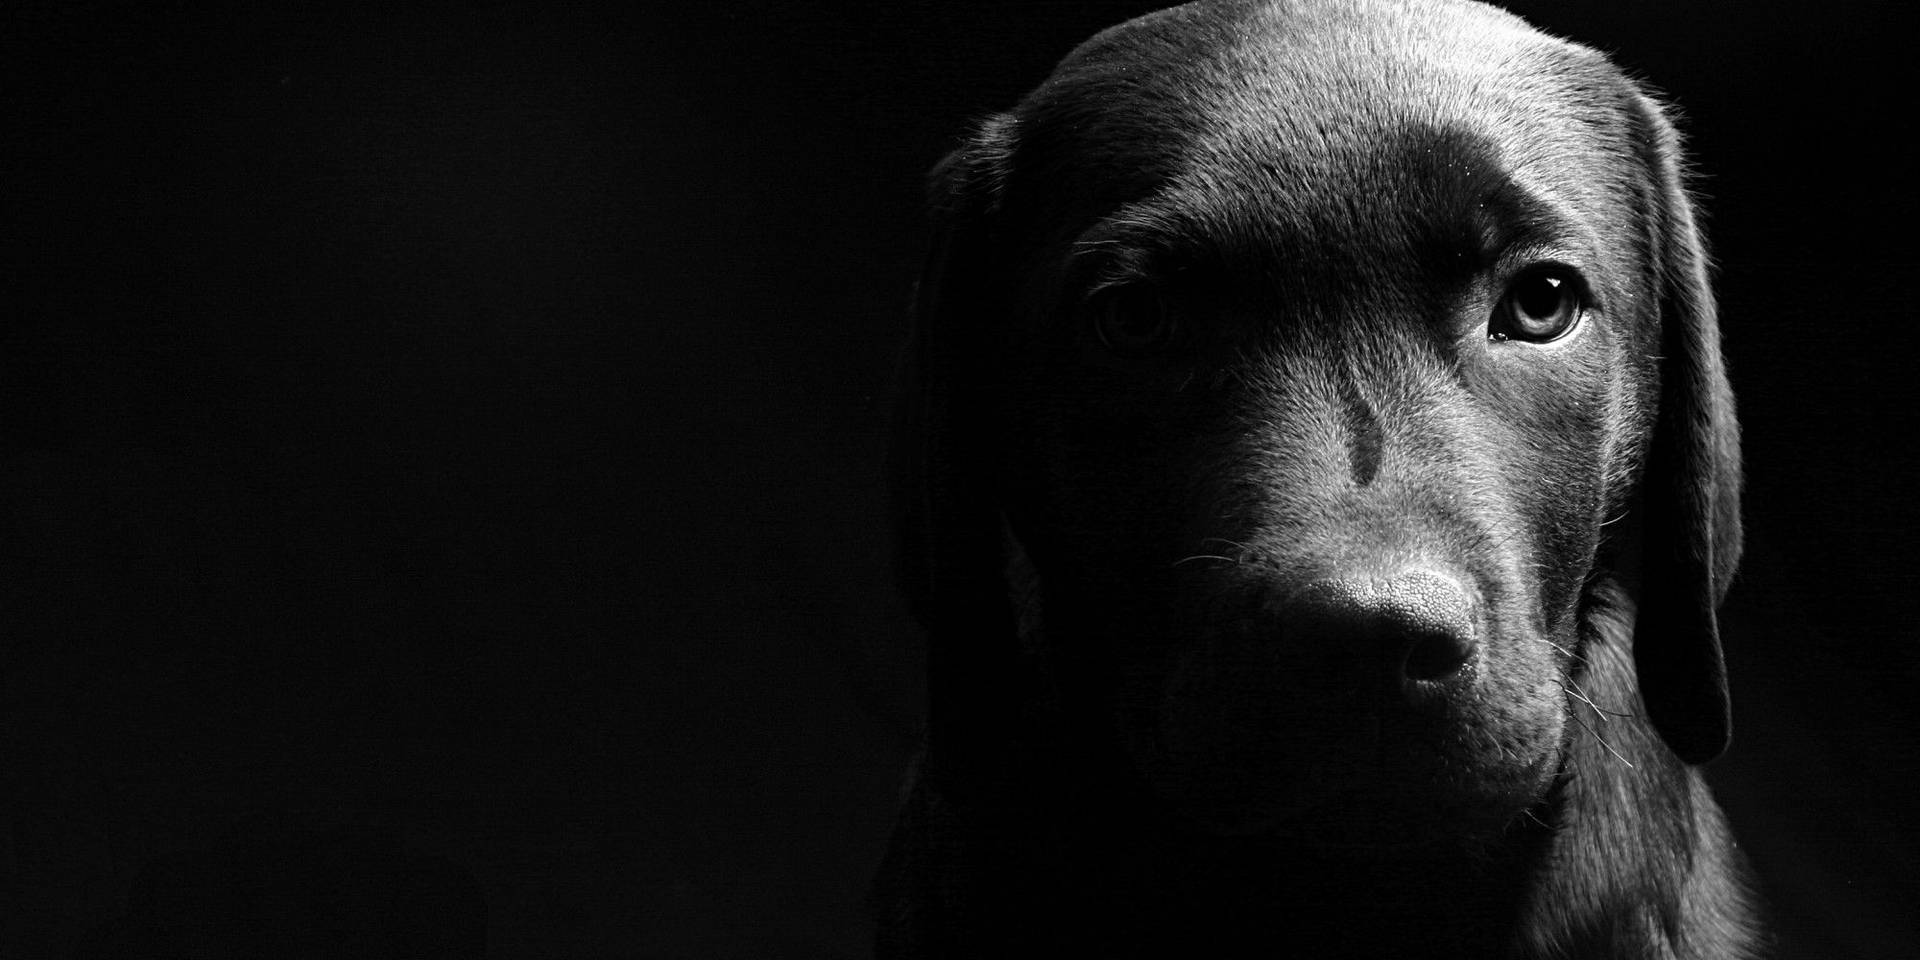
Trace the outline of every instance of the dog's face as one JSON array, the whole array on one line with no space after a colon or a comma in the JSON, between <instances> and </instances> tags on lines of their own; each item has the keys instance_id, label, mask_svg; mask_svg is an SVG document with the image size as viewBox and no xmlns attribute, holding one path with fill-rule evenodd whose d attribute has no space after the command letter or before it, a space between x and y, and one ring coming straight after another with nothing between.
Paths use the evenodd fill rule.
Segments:
<instances>
[{"instance_id":1,"label":"dog's face","mask_svg":"<svg viewBox=\"0 0 1920 960\"><path fill-rule=\"evenodd\" d=\"M947 173L954 190L992 193L971 265L971 302L967 378L989 421L986 480L1012 534L1014 579L1032 581L1026 619L1073 714L1105 723L1140 778L1182 824L1214 833L1289 833L1360 844L1491 833L1539 798L1558 771L1589 586L1635 565L1607 535L1635 500L1660 399L1661 195L1646 145L1655 122L1640 92L1603 59L1485 8L1445 6L1388 16L1361 4L1312 8L1178 8L1110 31L1084 45L1011 114L993 121Z\"/></svg>"}]
</instances>

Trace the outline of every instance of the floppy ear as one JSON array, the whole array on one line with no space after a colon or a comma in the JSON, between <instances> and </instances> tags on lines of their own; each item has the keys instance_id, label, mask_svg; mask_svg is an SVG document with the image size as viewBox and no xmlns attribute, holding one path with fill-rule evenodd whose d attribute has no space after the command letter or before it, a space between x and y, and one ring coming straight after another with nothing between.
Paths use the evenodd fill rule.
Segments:
<instances>
[{"instance_id":1,"label":"floppy ear","mask_svg":"<svg viewBox=\"0 0 1920 960\"><path fill-rule=\"evenodd\" d=\"M897 577L915 615L929 636L928 773L952 793L983 788L993 780L986 769L1012 734L1018 703L1013 694L1016 645L1014 618L1004 574L1002 523L993 492L993 432L981 361L996 302L990 277L992 218L1012 144L1013 118L997 115L982 123L968 144L947 157L932 173L930 195L935 236L915 296L910 344L903 365L890 459Z\"/></svg>"},{"instance_id":2,"label":"floppy ear","mask_svg":"<svg viewBox=\"0 0 1920 960\"><path fill-rule=\"evenodd\" d=\"M1643 95L1637 98L1636 128L1642 159L1651 179L1652 255L1658 291L1660 371L1659 407L1642 490L1642 586L1633 647L1640 687L1652 723L1675 754L1688 763L1704 763L1723 752L1730 736L1730 707L1716 612L1738 563L1741 548L1739 439L1732 395L1723 363L1707 255L1684 184L1680 138L1657 104Z\"/></svg>"}]
</instances>

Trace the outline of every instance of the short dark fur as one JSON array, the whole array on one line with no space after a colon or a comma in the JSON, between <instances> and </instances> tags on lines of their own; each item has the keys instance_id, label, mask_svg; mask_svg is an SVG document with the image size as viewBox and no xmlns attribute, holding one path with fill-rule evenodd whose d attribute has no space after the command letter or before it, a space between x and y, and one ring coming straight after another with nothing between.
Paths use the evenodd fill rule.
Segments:
<instances>
[{"instance_id":1,"label":"short dark fur","mask_svg":"<svg viewBox=\"0 0 1920 960\"><path fill-rule=\"evenodd\" d=\"M1727 958L1754 956L1760 941L1737 849L1697 769L1725 748L1729 712L1715 613L1740 554L1738 434L1677 136L1656 101L1596 52L1537 33L1502 11L1450 0L1187 4L1100 33L1012 111L989 118L934 174L936 243L920 286L894 459L902 582L931 640L929 736L877 886L881 957L1307 955L1316 957ZM1577 328L1550 344L1490 337L1489 317L1518 276L1545 263L1578 271L1588 309ZM1131 351L1096 332L1115 309L1141 312L1178 336ZM1455 644L1417 683L1381 666L1440 634Z\"/></svg>"}]
</instances>

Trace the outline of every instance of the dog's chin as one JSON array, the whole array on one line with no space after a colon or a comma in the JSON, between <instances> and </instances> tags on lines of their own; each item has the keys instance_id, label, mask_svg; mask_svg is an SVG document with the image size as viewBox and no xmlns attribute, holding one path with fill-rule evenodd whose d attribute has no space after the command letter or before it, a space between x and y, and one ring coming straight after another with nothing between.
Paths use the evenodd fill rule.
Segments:
<instances>
[{"instance_id":1,"label":"dog's chin","mask_svg":"<svg viewBox=\"0 0 1920 960\"><path fill-rule=\"evenodd\" d=\"M1158 743L1152 749L1135 751L1135 761L1151 793L1176 832L1200 838L1270 839L1315 848L1384 852L1476 843L1502 835L1546 796L1560 767L1558 748L1543 745L1525 755L1475 761L1436 750L1413 748L1384 752L1365 762L1237 757L1230 753L1172 750Z\"/></svg>"},{"instance_id":2,"label":"dog's chin","mask_svg":"<svg viewBox=\"0 0 1920 960\"><path fill-rule=\"evenodd\" d=\"M1394 790L1392 783L1330 791L1319 797L1307 797L1294 790L1276 790L1276 798L1204 798L1182 789L1173 796L1155 789L1175 832L1198 838L1272 840L1309 848L1388 853L1476 844L1499 836L1528 814L1550 790L1552 775L1548 772L1506 789Z\"/></svg>"}]
</instances>

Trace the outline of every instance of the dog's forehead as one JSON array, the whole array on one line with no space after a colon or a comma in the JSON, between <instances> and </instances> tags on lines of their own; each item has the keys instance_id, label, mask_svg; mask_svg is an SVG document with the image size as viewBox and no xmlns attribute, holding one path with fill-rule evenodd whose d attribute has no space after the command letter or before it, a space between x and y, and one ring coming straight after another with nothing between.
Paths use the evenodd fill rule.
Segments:
<instances>
[{"instance_id":1,"label":"dog's forehead","mask_svg":"<svg viewBox=\"0 0 1920 960\"><path fill-rule=\"evenodd\" d=\"M1056 221L1083 220L1144 203L1215 217L1201 229L1217 237L1250 224L1289 225L1306 235L1350 234L1357 224L1391 229L1409 208L1468 210L1497 194L1517 195L1566 214L1567 222L1598 218L1619 190L1578 173L1607 167L1590 161L1596 150L1626 150L1618 100L1630 89L1616 69L1593 51L1539 33L1511 14L1475 3L1335 0L1314 3L1190 4L1126 23L1083 44L1016 111L1023 165Z\"/></svg>"}]
</instances>

